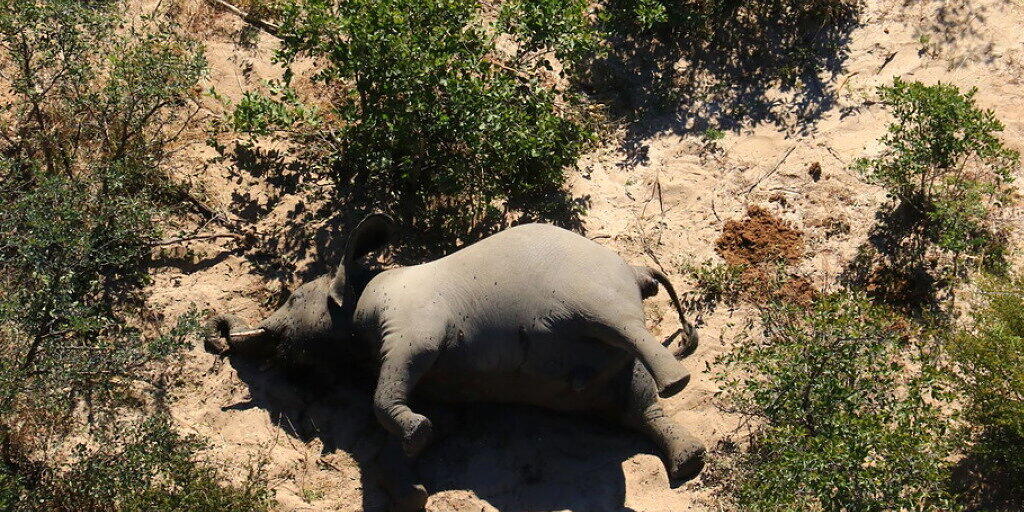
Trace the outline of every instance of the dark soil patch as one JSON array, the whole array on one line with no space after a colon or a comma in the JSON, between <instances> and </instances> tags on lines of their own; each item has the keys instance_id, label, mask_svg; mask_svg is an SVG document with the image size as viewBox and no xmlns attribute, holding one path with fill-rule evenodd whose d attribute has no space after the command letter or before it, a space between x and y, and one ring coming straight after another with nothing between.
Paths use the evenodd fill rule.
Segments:
<instances>
[{"instance_id":1,"label":"dark soil patch","mask_svg":"<svg viewBox=\"0 0 1024 512\"><path fill-rule=\"evenodd\" d=\"M814 162L809 166L807 171L812 180L816 182L820 180L822 176L822 168L819 162Z\"/></svg>"},{"instance_id":2,"label":"dark soil patch","mask_svg":"<svg viewBox=\"0 0 1024 512\"><path fill-rule=\"evenodd\" d=\"M818 291L805 276L789 275L776 269L769 269L762 266L747 266L739 277L743 288L742 299L754 304L764 304L772 302L785 302L802 306L808 306L818 295Z\"/></svg>"},{"instance_id":3,"label":"dark soil patch","mask_svg":"<svg viewBox=\"0 0 1024 512\"><path fill-rule=\"evenodd\" d=\"M789 278L776 292L775 295L777 299L799 305L808 306L818 295L818 290L813 286L809 280L803 277L798 276Z\"/></svg>"}]
</instances>

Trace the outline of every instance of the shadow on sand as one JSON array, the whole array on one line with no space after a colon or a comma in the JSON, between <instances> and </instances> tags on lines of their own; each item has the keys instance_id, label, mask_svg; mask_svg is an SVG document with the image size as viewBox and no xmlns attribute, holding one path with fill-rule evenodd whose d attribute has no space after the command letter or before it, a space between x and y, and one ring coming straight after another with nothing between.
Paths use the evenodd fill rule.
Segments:
<instances>
[{"instance_id":1,"label":"shadow on sand","mask_svg":"<svg viewBox=\"0 0 1024 512\"><path fill-rule=\"evenodd\" d=\"M435 422L439 437L418 459L409 462L416 482L424 484L430 495L447 490L468 490L501 511L575 510L580 511L625 511L625 479L621 466L624 461L638 453L656 454L655 446L636 434L589 417L562 415L530 407L499 405L444 405L419 403L418 407ZM380 428L372 412L370 400L372 383L367 376L356 373L335 378L307 373L298 375L234 355L229 361L249 388L250 400L230 405L224 409L246 409L257 407L265 411L284 432L304 442L320 439L324 456L340 450L348 453L358 462L362 474L363 510L387 510L389 499L372 476L382 470L378 456L392 440Z\"/></svg>"},{"instance_id":2,"label":"shadow on sand","mask_svg":"<svg viewBox=\"0 0 1024 512\"><path fill-rule=\"evenodd\" d=\"M666 2L668 20L649 29L614 29L609 56L597 61L579 86L610 107L611 114L624 122L626 130L622 148L628 155L627 164L643 164L646 160L645 140L658 133L699 134L709 129L731 131L767 123L797 134L812 133L819 118L835 106L837 94L836 79L844 72L852 30L858 26L860 9L856 2L792 2L784 0L760 0L745 2Z\"/></svg>"}]
</instances>

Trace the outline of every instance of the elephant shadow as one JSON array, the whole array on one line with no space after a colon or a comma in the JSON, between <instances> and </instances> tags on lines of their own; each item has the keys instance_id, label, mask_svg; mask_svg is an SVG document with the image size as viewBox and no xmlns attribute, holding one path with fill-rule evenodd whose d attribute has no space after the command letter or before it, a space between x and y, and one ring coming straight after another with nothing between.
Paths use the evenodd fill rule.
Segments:
<instances>
[{"instance_id":1,"label":"elephant shadow","mask_svg":"<svg viewBox=\"0 0 1024 512\"><path fill-rule=\"evenodd\" d=\"M438 433L436 441L415 460L409 461L418 482L423 484L431 496L450 490L467 490L500 511L576 510L581 511L630 511L625 507L626 481L622 468L623 462L639 453L657 454L653 443L618 426L582 416L556 413L532 407L492 404L434 404L418 400L416 406L434 420ZM354 370L339 376L307 371L289 371L235 355L228 360L250 392L249 401L226 406L223 410L259 408L265 411L285 433L305 443L319 438L323 447L322 458L343 450L360 465L363 510L387 510L388 498L373 476L381 471L376 458L387 443L394 443L377 422L371 408L372 378ZM460 510L461 493L433 497L427 506L439 510Z\"/></svg>"}]
</instances>

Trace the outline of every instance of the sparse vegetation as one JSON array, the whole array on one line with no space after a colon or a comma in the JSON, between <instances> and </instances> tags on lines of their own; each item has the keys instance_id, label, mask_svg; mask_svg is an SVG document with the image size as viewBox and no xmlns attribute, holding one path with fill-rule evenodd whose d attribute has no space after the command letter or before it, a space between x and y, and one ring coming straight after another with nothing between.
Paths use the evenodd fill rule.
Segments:
<instances>
[{"instance_id":1,"label":"sparse vegetation","mask_svg":"<svg viewBox=\"0 0 1024 512\"><path fill-rule=\"evenodd\" d=\"M683 262L679 267L683 274L688 276L694 283L694 291L684 294L682 298L684 307L689 311L695 313L699 325L704 315L713 313L719 305L731 307L739 303L744 292L742 276L745 270L745 266L739 265L717 264L709 260L699 264L689 261Z\"/></svg>"},{"instance_id":2,"label":"sparse vegetation","mask_svg":"<svg viewBox=\"0 0 1024 512\"><path fill-rule=\"evenodd\" d=\"M880 88L881 98L895 118L882 140L886 149L878 158L860 160L857 164L870 179L884 187L895 202L882 228L890 231L887 235L895 239L891 250L895 266L921 268L926 258L938 259L938 278L954 281L961 278L965 269L982 265L991 269L998 268L1003 263L1005 231L1009 226L1000 222L1000 211L1013 201L1013 172L1019 164L1020 155L1004 145L997 135L1004 127L992 111L979 108L974 101L975 89L964 93L954 86L945 84L925 85L919 82L906 82L897 78L892 85Z\"/></svg>"},{"instance_id":3,"label":"sparse vegetation","mask_svg":"<svg viewBox=\"0 0 1024 512\"><path fill-rule=\"evenodd\" d=\"M919 510L944 507L949 499L943 486L951 450L948 420L943 411L950 398L943 381L941 364L927 333L909 328L899 317L870 304L863 296L845 292L817 297L808 308L778 303L761 308L760 327L737 340L733 351L719 358L716 378L724 388L724 405L749 417L750 448L719 460L718 472L731 499L740 510Z\"/></svg>"},{"instance_id":4,"label":"sparse vegetation","mask_svg":"<svg viewBox=\"0 0 1024 512\"><path fill-rule=\"evenodd\" d=\"M199 47L153 16L128 22L122 3L83 3L66 0L27 1L5 0L0 11L0 82L5 85L0 133L0 287L0 508L11 510L249 510L262 508L266 494L256 486L238 489L221 487L213 470L196 462L197 440L177 435L162 408L177 357L198 329L198 311L183 316L173 330L154 335L142 320L140 287L149 280L145 265L151 243L160 231L154 217L186 195L185 189L170 179L162 166L170 144L195 112L196 85L206 66Z\"/></svg>"},{"instance_id":5,"label":"sparse vegetation","mask_svg":"<svg viewBox=\"0 0 1024 512\"><path fill-rule=\"evenodd\" d=\"M977 291L978 299L973 305L968 329L956 333L948 338L948 349L959 367L958 375L968 418L975 427L976 444L970 451L975 457L983 478L996 488L992 495L1021 495L1024 489L1020 484L1024 479L1024 277L1017 275L1006 277L988 277L981 282Z\"/></svg>"}]
</instances>

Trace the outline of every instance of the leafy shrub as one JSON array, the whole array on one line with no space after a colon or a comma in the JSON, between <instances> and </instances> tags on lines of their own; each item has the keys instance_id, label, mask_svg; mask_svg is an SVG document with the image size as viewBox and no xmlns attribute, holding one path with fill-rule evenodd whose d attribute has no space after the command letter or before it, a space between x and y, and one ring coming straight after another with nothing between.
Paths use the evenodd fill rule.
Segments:
<instances>
[{"instance_id":1,"label":"leafy shrub","mask_svg":"<svg viewBox=\"0 0 1024 512\"><path fill-rule=\"evenodd\" d=\"M521 66L530 64L530 60L535 60L544 67L550 69L551 63L545 60L545 54L550 51L565 65L571 66L585 64L590 58L602 54L601 34L595 26L590 12L593 3L585 0L513 0L502 4L498 19L497 26L505 32L514 35L518 43L514 62Z\"/></svg>"},{"instance_id":2,"label":"leafy shrub","mask_svg":"<svg viewBox=\"0 0 1024 512\"><path fill-rule=\"evenodd\" d=\"M747 416L752 430L749 449L725 460L725 488L741 510L918 510L942 504L946 498L943 488L945 460L950 453L944 407L949 400L935 352L924 333L909 333L900 319L866 301L862 296L845 292L817 297L808 308L777 304L762 308L759 329L738 339L734 350L717 360L723 367L715 376L723 387L725 405Z\"/></svg>"},{"instance_id":3,"label":"leafy shrub","mask_svg":"<svg viewBox=\"0 0 1024 512\"><path fill-rule=\"evenodd\" d=\"M9 122L2 125L3 141L0 162L0 199L6 206L0 213L0 286L6 347L11 374L9 396L30 390L32 395L15 401L44 397L49 389L66 402L59 408L68 409L107 379L106 373L129 375L138 368L127 359L144 356L138 330L126 327L119 310L131 306L135 290L147 280L144 264L149 242L159 231L151 218L160 210L154 200L173 197L175 186L157 165L181 115L173 108L188 100L204 66L195 46L163 28L141 33L139 27L120 27L115 5L99 7L57 0L49 2L15 2L0 15L3 67L10 71L11 94L6 101Z\"/></svg>"},{"instance_id":4,"label":"leafy shrub","mask_svg":"<svg viewBox=\"0 0 1024 512\"><path fill-rule=\"evenodd\" d=\"M6 80L11 91L0 102L9 121L1 125L7 186L31 185L32 167L40 166L46 175L62 174L83 179L91 172L104 193L146 194L178 199L170 182L157 167L190 109L181 108L192 99L197 80L205 68L205 60L195 43L174 36L170 28L153 20L128 25L109 7L86 5L67 0L46 1L6 0L0 26ZM110 191L110 186L121 186L124 190Z\"/></svg>"},{"instance_id":5,"label":"leafy shrub","mask_svg":"<svg viewBox=\"0 0 1024 512\"><path fill-rule=\"evenodd\" d=\"M4 121L0 125L0 268L0 504L6 510L251 510L263 507L264 497L249 490L221 489L210 469L195 463L196 442L176 435L160 409L176 359L198 329L198 313L194 311L180 318L177 326L162 335L147 335L139 309L139 289L148 279L145 266L151 241L160 233L154 218L186 193L162 169L167 150L194 113L196 86L205 66L200 48L155 17L126 22L120 3L82 3L66 0L6 0L0 10L0 71L10 93L3 96Z\"/></svg>"},{"instance_id":6,"label":"leafy shrub","mask_svg":"<svg viewBox=\"0 0 1024 512\"><path fill-rule=\"evenodd\" d=\"M564 167L573 165L592 133L577 114L572 97L539 80L552 65L541 49L577 56L594 46L586 31L585 2L509 2L503 5L496 22L489 22L479 3L471 0L353 1L286 0L277 7L282 45L277 58L286 65L301 57L315 57L321 64L313 79L334 91L315 117L305 117L314 109L291 100L289 73L270 95L247 95L229 117L229 125L255 135L274 133L295 142L311 172L332 177L341 196L365 207L389 209L413 222L443 227L446 222L471 224L493 213L497 204L532 214L549 215L566 204L563 199ZM506 63L496 44L499 27L523 32L515 58ZM295 126L296 115L308 121Z\"/></svg>"},{"instance_id":7,"label":"leafy shrub","mask_svg":"<svg viewBox=\"0 0 1024 512\"><path fill-rule=\"evenodd\" d=\"M966 416L978 429L978 442L974 451L990 465L990 471L1000 474L1006 482L1024 482L1024 277L1019 275L1005 278L987 278L980 284L980 299L971 312L972 320L970 328L950 338L949 349L959 367L957 374L966 404ZM1017 493L1024 489L1021 485L1016 485Z\"/></svg>"},{"instance_id":8,"label":"leafy shrub","mask_svg":"<svg viewBox=\"0 0 1024 512\"><path fill-rule=\"evenodd\" d=\"M268 491L259 466L252 466L243 486L224 488L212 466L196 463L196 452L206 447L196 437L178 435L166 414L156 414L140 422L113 425L98 432L92 441L106 445L103 449L91 449L82 444L75 446L71 454L73 462L65 467L34 464L23 454L7 452L5 461L0 467L0 486L6 483L13 484L0 489L0 506L7 510L44 511L173 511L206 512L264 510L268 499Z\"/></svg>"},{"instance_id":9,"label":"leafy shrub","mask_svg":"<svg viewBox=\"0 0 1024 512\"><path fill-rule=\"evenodd\" d=\"M895 118L882 140L886 148L882 155L873 159L863 159L857 163L871 180L883 186L908 215L908 243L902 247L912 259L923 259L929 244L954 256L954 265L959 264L960 256L999 257L1004 253L996 212L1012 200L1012 173L1019 163L1020 154L1005 147L996 134L1005 128L992 111L978 108L974 99L976 88L964 93L954 86L946 84L926 85L896 78L893 85L880 87L881 99Z\"/></svg>"},{"instance_id":10,"label":"leafy shrub","mask_svg":"<svg viewBox=\"0 0 1024 512\"><path fill-rule=\"evenodd\" d=\"M741 265L717 264L710 260L706 260L699 264L691 261L684 261L679 267L683 274L688 276L694 283L694 290L682 296L684 307L698 316L698 325L706 314L713 313L719 305L723 304L729 308L739 303L744 294L743 281L743 275L746 268Z\"/></svg>"}]
</instances>

